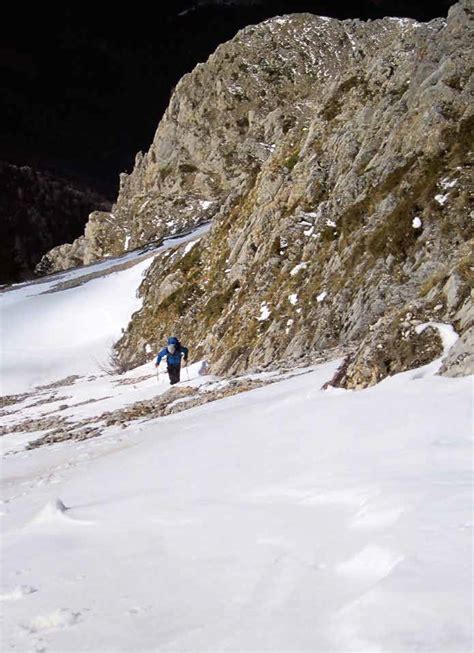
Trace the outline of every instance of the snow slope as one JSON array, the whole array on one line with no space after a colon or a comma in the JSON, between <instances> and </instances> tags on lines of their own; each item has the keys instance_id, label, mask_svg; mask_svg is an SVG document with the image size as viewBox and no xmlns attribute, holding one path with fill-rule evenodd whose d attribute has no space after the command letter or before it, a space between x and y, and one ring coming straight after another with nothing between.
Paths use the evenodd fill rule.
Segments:
<instances>
[{"instance_id":1,"label":"snow slope","mask_svg":"<svg viewBox=\"0 0 474 653\"><path fill-rule=\"evenodd\" d=\"M470 491L472 380L434 377L428 368L401 374L365 391L319 390L336 368L332 362L295 378L165 418L119 430L110 428L103 437L79 443L71 442L5 456L2 472L5 490L2 549L3 650L88 651L334 651L466 652L472 650L471 558L472 496Z\"/></svg>"},{"instance_id":2,"label":"snow slope","mask_svg":"<svg viewBox=\"0 0 474 653\"><path fill-rule=\"evenodd\" d=\"M163 245L151 251L132 252L121 257L41 279L35 283L13 285L7 292L0 293L0 340L2 347L0 359L0 395L23 392L41 384L49 383L73 374L83 375L100 371L107 362L113 343L119 339L132 314L141 307L142 301L136 295L143 275L155 258L168 249L182 243L195 240L209 229L209 225L205 225L184 236L167 239Z\"/></svg>"},{"instance_id":3,"label":"snow slope","mask_svg":"<svg viewBox=\"0 0 474 653\"><path fill-rule=\"evenodd\" d=\"M135 294L144 271L160 250L125 257L29 284L17 285L0 296L2 315L2 391L28 393L4 404L0 416L3 428L0 588L2 651L86 652L147 651L288 651L384 653L466 653L472 650L472 378L451 379L436 376L440 362L398 375L362 392L320 388L332 376L340 361L300 370L270 385L162 418L130 420L121 426L106 426L102 413L163 395L170 389L166 381L157 385L152 362L117 378L101 373L97 363L139 302ZM100 437L26 449L44 433L26 427L54 417L100 425ZM207 386L225 389L230 381L198 376L198 362L182 384L198 394ZM441 331L446 352L457 337L448 325L436 325ZM34 386L72 374L80 377L47 389ZM276 373L249 374L251 380L276 381ZM190 243L200 234L195 232L181 241Z\"/></svg>"}]
</instances>

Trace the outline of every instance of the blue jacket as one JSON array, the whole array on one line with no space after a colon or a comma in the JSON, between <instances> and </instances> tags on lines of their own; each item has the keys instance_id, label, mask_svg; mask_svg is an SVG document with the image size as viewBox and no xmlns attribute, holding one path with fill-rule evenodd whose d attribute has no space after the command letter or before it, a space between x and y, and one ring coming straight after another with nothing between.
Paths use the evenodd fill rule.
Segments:
<instances>
[{"instance_id":1,"label":"blue jacket","mask_svg":"<svg viewBox=\"0 0 474 653\"><path fill-rule=\"evenodd\" d=\"M188 348L180 344L172 355L167 348L162 349L159 353L156 360L156 365L159 365L162 359L166 357L168 365L173 365L175 366L180 365L182 356L186 362L188 358Z\"/></svg>"}]
</instances>

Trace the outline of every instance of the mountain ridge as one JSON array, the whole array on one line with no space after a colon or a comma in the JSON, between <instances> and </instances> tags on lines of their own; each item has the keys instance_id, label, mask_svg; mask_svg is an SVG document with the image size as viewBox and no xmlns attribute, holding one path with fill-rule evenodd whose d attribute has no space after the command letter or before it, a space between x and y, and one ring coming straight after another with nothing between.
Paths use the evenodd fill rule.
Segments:
<instances>
[{"instance_id":1,"label":"mountain ridge","mask_svg":"<svg viewBox=\"0 0 474 653\"><path fill-rule=\"evenodd\" d=\"M465 0L451 8L447 21L440 19L424 24L408 19L384 19L367 23L320 18L307 14L278 17L244 29L179 82L147 154L138 153L133 173L121 176L120 194L110 214L96 213L91 216L81 241L86 263L213 219L212 231L191 249L155 261L142 285L143 309L135 314L116 351L128 367L144 362L146 349L171 331L179 333L200 355L210 358L216 371L231 374L284 359L306 362L330 349L354 354L344 382L348 388L370 385L387 375L437 356L440 345L435 336L416 334L416 325L429 320L452 323L461 335L459 347L472 346L472 267L469 261L472 230L470 186L472 160L471 51L473 4ZM462 356L461 370L472 369L472 356ZM46 257L54 270L54 252Z\"/></svg>"}]
</instances>

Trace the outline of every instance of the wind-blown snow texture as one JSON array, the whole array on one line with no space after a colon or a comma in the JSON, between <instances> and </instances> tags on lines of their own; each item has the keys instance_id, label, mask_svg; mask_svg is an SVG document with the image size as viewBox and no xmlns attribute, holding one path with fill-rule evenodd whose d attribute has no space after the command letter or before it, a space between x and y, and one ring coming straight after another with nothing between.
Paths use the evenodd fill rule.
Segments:
<instances>
[{"instance_id":1,"label":"wind-blown snow texture","mask_svg":"<svg viewBox=\"0 0 474 653\"><path fill-rule=\"evenodd\" d=\"M4 611L2 646L3 651L294 651L466 653L472 649L471 556L472 512L471 476L472 378L453 379L435 376L439 362L388 379L374 387L359 392L320 388L337 369L338 360L265 387L163 418L132 423L127 429L105 427L102 437L27 450L22 447L34 434L4 435L0 602ZM94 305L94 281L50 295L33 295L38 286L21 286L26 309L45 297L69 324L80 308ZM156 388L137 371L135 384L121 387L108 402L123 405L168 389L164 383ZM110 394L111 376L80 380L70 389L81 400ZM68 410L72 414L100 414L97 402ZM15 384L30 387L32 380L24 370L14 372ZM144 261L117 275L133 275L137 285ZM130 289L128 282L116 285L115 303ZM4 336L14 339L15 319L6 323ZM196 384L197 365L192 368L190 385ZM9 388L9 367L2 369ZM445 346L454 336L445 330ZM44 351L54 358L55 346Z\"/></svg>"}]
</instances>

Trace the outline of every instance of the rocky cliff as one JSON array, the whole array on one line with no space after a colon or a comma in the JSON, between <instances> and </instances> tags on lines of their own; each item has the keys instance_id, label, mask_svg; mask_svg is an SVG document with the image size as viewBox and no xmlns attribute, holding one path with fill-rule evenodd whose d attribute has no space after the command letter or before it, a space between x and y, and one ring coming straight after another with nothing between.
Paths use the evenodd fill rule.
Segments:
<instances>
[{"instance_id":1,"label":"rocky cliff","mask_svg":"<svg viewBox=\"0 0 474 653\"><path fill-rule=\"evenodd\" d=\"M419 334L416 326L424 321L449 322L462 336L445 367L445 373L463 373L472 368L472 195L472 0L463 0L452 8L447 19L421 24L411 20L340 21L303 14L279 17L242 31L178 84L149 152L138 155L132 175L122 175L119 197L111 213L92 214L81 242L85 262L122 251L212 218L212 230L193 245L156 259L142 285L143 309L135 314L116 351L128 366L145 361L147 345L156 346L170 331L182 337L197 355L209 358L216 372L235 372L281 362L307 362L328 353L352 353L340 382L347 387L364 387L387 375L426 362L440 354L441 342L429 329Z\"/></svg>"},{"instance_id":2,"label":"rocky cliff","mask_svg":"<svg viewBox=\"0 0 474 653\"><path fill-rule=\"evenodd\" d=\"M80 188L72 183L42 171L35 170L27 166L18 166L0 161L0 244L0 283L9 283L32 277L34 268L48 250L70 238L73 239L83 232L89 213L96 208L106 209L110 206L106 200L88 189ZM68 266L74 263L74 259L68 258Z\"/></svg>"}]
</instances>

